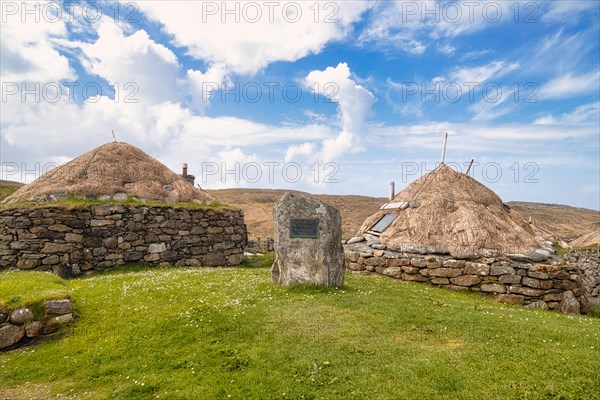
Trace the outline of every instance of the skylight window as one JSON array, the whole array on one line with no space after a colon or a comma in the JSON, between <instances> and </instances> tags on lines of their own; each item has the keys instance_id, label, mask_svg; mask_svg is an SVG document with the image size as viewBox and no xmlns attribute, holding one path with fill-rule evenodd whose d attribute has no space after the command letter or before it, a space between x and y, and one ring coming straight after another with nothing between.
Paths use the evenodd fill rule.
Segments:
<instances>
[{"instance_id":1,"label":"skylight window","mask_svg":"<svg viewBox=\"0 0 600 400\"><path fill-rule=\"evenodd\" d=\"M391 224L396 218L398 214L385 214L370 230L376 233L383 233Z\"/></svg>"}]
</instances>

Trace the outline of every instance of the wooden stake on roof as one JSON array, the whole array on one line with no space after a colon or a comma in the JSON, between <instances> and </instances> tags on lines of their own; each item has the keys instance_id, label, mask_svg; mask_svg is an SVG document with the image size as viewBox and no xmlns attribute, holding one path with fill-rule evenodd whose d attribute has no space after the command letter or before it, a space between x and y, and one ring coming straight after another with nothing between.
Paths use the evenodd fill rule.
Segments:
<instances>
[{"instance_id":1,"label":"wooden stake on roof","mask_svg":"<svg viewBox=\"0 0 600 400\"><path fill-rule=\"evenodd\" d=\"M447 145L448 134L446 131L445 136L443 148L441 162L441 164L444 164L445 160L446 147Z\"/></svg>"},{"instance_id":2,"label":"wooden stake on roof","mask_svg":"<svg viewBox=\"0 0 600 400\"><path fill-rule=\"evenodd\" d=\"M472 159L470 163L466 172L466 175L469 175L470 170L474 162L474 159Z\"/></svg>"},{"instance_id":3,"label":"wooden stake on roof","mask_svg":"<svg viewBox=\"0 0 600 400\"><path fill-rule=\"evenodd\" d=\"M111 130L112 134L113 140L116 144L117 141L116 136L114 130Z\"/></svg>"}]
</instances>

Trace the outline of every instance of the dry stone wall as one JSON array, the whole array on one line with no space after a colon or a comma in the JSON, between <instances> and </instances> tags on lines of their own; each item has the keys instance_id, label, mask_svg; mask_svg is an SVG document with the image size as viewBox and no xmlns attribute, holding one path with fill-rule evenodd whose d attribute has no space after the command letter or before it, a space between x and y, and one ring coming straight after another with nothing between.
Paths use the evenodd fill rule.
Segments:
<instances>
[{"instance_id":1,"label":"dry stone wall","mask_svg":"<svg viewBox=\"0 0 600 400\"><path fill-rule=\"evenodd\" d=\"M345 245L345 255L347 266L350 270L373 272L407 281L422 282L453 290L477 291L493 295L501 302L524 305L529 308L558 309L566 313L576 314L588 312L588 303L583 292L579 270L575 264L559 265L519 262L498 257L486 257L475 259L457 259L447 255L418 254L390 250L383 244L363 241Z\"/></svg>"},{"instance_id":2,"label":"dry stone wall","mask_svg":"<svg viewBox=\"0 0 600 400\"><path fill-rule=\"evenodd\" d=\"M154 207L123 205L97 205L89 207L74 209L51 207L31 209L15 208L0 211L0 269L15 267L26 270L50 270L63 276L77 275L88 271L109 269L128 263L160 264L182 266L214 266L237 265L243 260L244 248L247 241L247 233L242 211L233 209L190 209L167 207Z\"/></svg>"},{"instance_id":3,"label":"dry stone wall","mask_svg":"<svg viewBox=\"0 0 600 400\"><path fill-rule=\"evenodd\" d=\"M588 249L586 250L579 250L568 254L564 257L571 264L578 268L582 277L582 288L591 306L600 306L600 249Z\"/></svg>"},{"instance_id":4,"label":"dry stone wall","mask_svg":"<svg viewBox=\"0 0 600 400\"><path fill-rule=\"evenodd\" d=\"M0 310L0 350L10 350L21 346L28 343L39 341L59 333L62 327L74 322L73 312L73 305L69 299L47 301L44 305L41 312L36 312L30 308L26 307L17 308L12 310Z\"/></svg>"}]
</instances>

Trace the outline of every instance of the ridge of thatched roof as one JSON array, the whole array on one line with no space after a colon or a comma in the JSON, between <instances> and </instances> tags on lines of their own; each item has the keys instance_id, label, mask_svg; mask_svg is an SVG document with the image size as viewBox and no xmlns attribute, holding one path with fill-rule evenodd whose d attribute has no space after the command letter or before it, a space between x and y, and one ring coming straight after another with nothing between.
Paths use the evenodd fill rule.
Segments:
<instances>
[{"instance_id":1,"label":"ridge of thatched roof","mask_svg":"<svg viewBox=\"0 0 600 400\"><path fill-rule=\"evenodd\" d=\"M81 155L69 162L47 172L31 183L21 188L7 198L3 202L27 201L45 201L66 196L82 196L89 197L112 196L118 193L123 193L141 200L154 201L182 202L197 201L206 203L215 200L212 196L195 187L157 160L136 147L124 142L110 142Z\"/></svg>"},{"instance_id":2,"label":"ridge of thatched roof","mask_svg":"<svg viewBox=\"0 0 600 400\"><path fill-rule=\"evenodd\" d=\"M588 233L583 235L582 235L568 244L573 248L579 248L596 245L600 244L600 226Z\"/></svg>"},{"instance_id":3,"label":"ridge of thatched roof","mask_svg":"<svg viewBox=\"0 0 600 400\"><path fill-rule=\"evenodd\" d=\"M395 214L396 218L379 236L379 241L391 248L422 248L437 249L442 252L446 251L452 254L469 254L483 249L504 254L522 254L540 251L541 244L536 241L534 232L525 220L517 213L510 210L494 192L470 176L456 171L442 163L438 168L416 180L395 196L392 202L394 207L383 209L366 219L358 234L368 234L375 224L386 214Z\"/></svg>"}]
</instances>

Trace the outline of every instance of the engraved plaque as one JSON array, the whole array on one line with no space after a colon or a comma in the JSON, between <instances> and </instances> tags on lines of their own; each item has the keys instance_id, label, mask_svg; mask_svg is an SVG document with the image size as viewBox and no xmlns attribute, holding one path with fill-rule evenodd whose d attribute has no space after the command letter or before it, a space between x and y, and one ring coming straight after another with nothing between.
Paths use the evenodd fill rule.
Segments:
<instances>
[{"instance_id":1,"label":"engraved plaque","mask_svg":"<svg viewBox=\"0 0 600 400\"><path fill-rule=\"evenodd\" d=\"M290 219L290 238L318 238L318 233L319 219Z\"/></svg>"}]
</instances>

